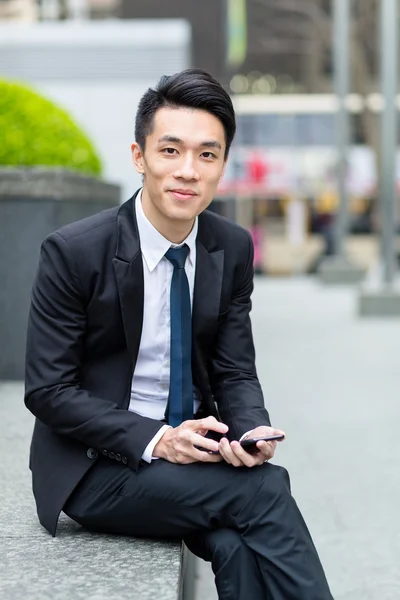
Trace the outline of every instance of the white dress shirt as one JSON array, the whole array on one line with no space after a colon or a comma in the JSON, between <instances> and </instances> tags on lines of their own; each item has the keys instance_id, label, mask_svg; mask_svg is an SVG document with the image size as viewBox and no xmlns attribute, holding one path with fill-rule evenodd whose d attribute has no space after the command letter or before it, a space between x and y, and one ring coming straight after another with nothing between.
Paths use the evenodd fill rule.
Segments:
<instances>
[{"instance_id":1,"label":"white dress shirt","mask_svg":"<svg viewBox=\"0 0 400 600\"><path fill-rule=\"evenodd\" d=\"M170 378L170 290L173 271L173 266L164 255L170 247L177 247L187 243L189 252L185 265L185 271L188 279L191 303L193 306L193 297L196 257L196 239L198 227L197 217L189 236L179 245L173 244L159 233L150 222L144 213L141 202L142 192L140 191L136 198L135 207L143 264L144 286L144 305L142 333L136 365L132 380L129 410L146 417L159 420L163 419L168 399ZM169 426L165 424L150 441L141 458L150 464L155 446ZM194 394L194 415L201 404Z\"/></svg>"}]
</instances>

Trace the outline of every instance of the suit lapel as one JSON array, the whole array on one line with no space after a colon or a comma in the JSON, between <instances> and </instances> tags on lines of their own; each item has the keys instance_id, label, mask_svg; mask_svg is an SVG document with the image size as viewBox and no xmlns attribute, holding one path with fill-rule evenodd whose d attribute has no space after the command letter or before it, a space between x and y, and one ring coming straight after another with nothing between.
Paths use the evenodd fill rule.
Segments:
<instances>
[{"instance_id":1,"label":"suit lapel","mask_svg":"<svg viewBox=\"0 0 400 600\"><path fill-rule=\"evenodd\" d=\"M196 244L196 269L193 304L192 325L193 334L192 345L192 357L193 379L201 394L207 413L218 418L208 380L206 353L207 341L213 338L218 326L218 317L221 297L224 262L224 251L218 248L211 234L207 221L207 215L204 213L199 216L199 226Z\"/></svg>"},{"instance_id":2,"label":"suit lapel","mask_svg":"<svg viewBox=\"0 0 400 600\"><path fill-rule=\"evenodd\" d=\"M193 307L193 339L194 343L199 342L203 335L211 335L216 328L217 324L221 295L223 274L224 258L224 251L218 248L208 226L206 213L199 216L199 226L196 244L196 268L194 292Z\"/></svg>"},{"instance_id":3,"label":"suit lapel","mask_svg":"<svg viewBox=\"0 0 400 600\"><path fill-rule=\"evenodd\" d=\"M144 287L143 274L143 264L135 211L135 202L136 194L120 207L117 218L117 244L116 255L113 259L113 263L119 297L122 316L128 351L131 357L133 369L136 363L142 330L143 320Z\"/></svg>"}]
</instances>

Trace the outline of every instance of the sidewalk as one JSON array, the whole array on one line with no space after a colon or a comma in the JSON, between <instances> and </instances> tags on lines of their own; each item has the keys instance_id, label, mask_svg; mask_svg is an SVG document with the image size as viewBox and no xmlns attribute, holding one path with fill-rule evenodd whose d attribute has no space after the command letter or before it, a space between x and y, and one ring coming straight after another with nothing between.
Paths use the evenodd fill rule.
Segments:
<instances>
[{"instance_id":1,"label":"sidewalk","mask_svg":"<svg viewBox=\"0 0 400 600\"><path fill-rule=\"evenodd\" d=\"M279 448L275 461L285 466L291 474L293 493L309 526L323 563L335 600L397 600L400 595L400 400L400 320L359 320L356 316L356 288L325 288L313 279L270 280L259 278L256 283L253 299L252 319L256 345L258 370L273 423L286 431L288 440ZM217 598L209 565L203 562L199 567L197 600L213 600Z\"/></svg>"}]
</instances>

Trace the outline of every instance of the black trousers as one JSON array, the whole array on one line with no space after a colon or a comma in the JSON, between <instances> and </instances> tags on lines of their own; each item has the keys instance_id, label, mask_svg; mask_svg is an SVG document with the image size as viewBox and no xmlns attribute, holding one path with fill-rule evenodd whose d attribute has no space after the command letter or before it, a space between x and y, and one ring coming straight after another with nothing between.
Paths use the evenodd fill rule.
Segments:
<instances>
[{"instance_id":1,"label":"black trousers","mask_svg":"<svg viewBox=\"0 0 400 600\"><path fill-rule=\"evenodd\" d=\"M183 538L190 549L197 555L212 563L218 593L221 600L333 600L325 576L309 532L291 494L288 474L284 468L269 463L253 468L235 468L225 463L178 465L162 460L143 465L136 473L120 463L101 457L81 481L64 508L65 513L84 527L92 531L135 536L163 538Z\"/></svg>"}]
</instances>

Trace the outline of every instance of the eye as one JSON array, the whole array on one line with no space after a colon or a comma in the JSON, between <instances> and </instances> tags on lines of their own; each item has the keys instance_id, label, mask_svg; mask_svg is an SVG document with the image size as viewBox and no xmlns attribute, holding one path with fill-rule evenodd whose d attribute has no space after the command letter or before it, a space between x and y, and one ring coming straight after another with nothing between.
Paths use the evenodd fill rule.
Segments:
<instances>
[{"instance_id":1,"label":"eye","mask_svg":"<svg viewBox=\"0 0 400 600\"><path fill-rule=\"evenodd\" d=\"M177 153L177 150L173 148L169 147L163 149L162 152L169 155L174 155L174 153Z\"/></svg>"},{"instance_id":2,"label":"eye","mask_svg":"<svg viewBox=\"0 0 400 600\"><path fill-rule=\"evenodd\" d=\"M209 159L217 158L215 154L211 152L207 151L205 152L203 152L202 155L204 158Z\"/></svg>"}]
</instances>

